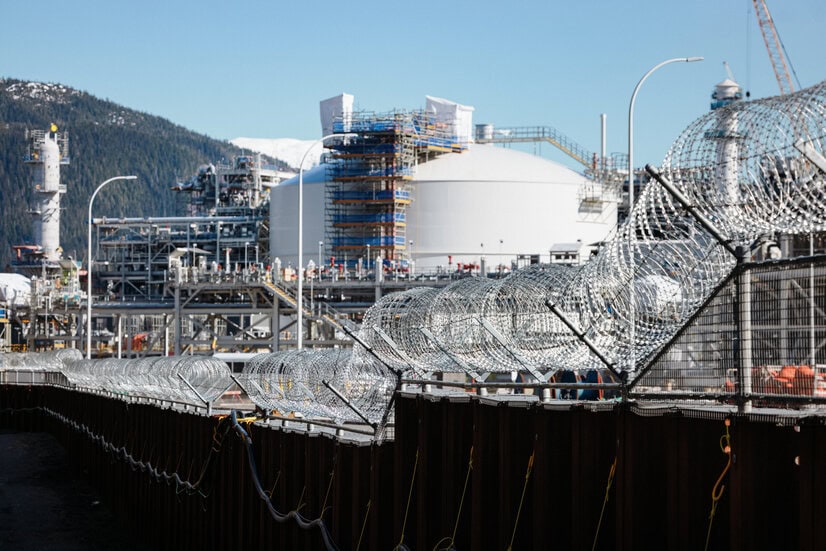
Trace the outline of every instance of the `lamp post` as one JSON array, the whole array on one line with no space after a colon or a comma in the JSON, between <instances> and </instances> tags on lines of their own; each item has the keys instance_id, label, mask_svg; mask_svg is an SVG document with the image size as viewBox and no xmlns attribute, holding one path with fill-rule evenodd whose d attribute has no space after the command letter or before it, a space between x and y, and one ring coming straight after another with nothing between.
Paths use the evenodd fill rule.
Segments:
<instances>
[{"instance_id":1,"label":"lamp post","mask_svg":"<svg viewBox=\"0 0 826 551\"><path fill-rule=\"evenodd\" d=\"M138 176L131 175L129 176L117 176L104 181L95 189L90 198L88 210L87 257L87 312L86 343L87 347L86 354L86 359L91 359L92 331L92 305L93 301L92 288L92 211L94 200L100 190L109 183L119 180L135 180Z\"/></svg>"},{"instance_id":2,"label":"lamp post","mask_svg":"<svg viewBox=\"0 0 826 551\"><path fill-rule=\"evenodd\" d=\"M313 142L303 155L299 164L298 201L298 263L297 308L297 349L303 349L303 278L304 278L303 265L303 168L305 160L312 149L317 145L332 137L350 137L356 135L352 133L345 133L343 134L332 134L326 135Z\"/></svg>"},{"instance_id":3,"label":"lamp post","mask_svg":"<svg viewBox=\"0 0 826 551\"><path fill-rule=\"evenodd\" d=\"M318 245L318 262L317 266L318 274L318 279L321 280L322 266L322 248L324 244L324 242L319 240Z\"/></svg>"},{"instance_id":4,"label":"lamp post","mask_svg":"<svg viewBox=\"0 0 826 551\"><path fill-rule=\"evenodd\" d=\"M413 250L414 245L414 241L410 239L409 243L410 247L409 258L408 275L408 279L412 279L414 277L415 273L414 248Z\"/></svg>"},{"instance_id":5,"label":"lamp post","mask_svg":"<svg viewBox=\"0 0 826 551\"><path fill-rule=\"evenodd\" d=\"M674 58L663 61L651 68L639 81L633 91L630 102L628 120L628 158L629 180L629 218L634 202L634 178L633 155L633 114L636 96L643 82L654 72L665 65L677 62L691 62L702 61L704 57L684 57L682 58Z\"/></svg>"},{"instance_id":6,"label":"lamp post","mask_svg":"<svg viewBox=\"0 0 826 551\"><path fill-rule=\"evenodd\" d=\"M635 283L633 275L636 271L633 244L635 237L635 230L631 222L635 191L635 181L633 159L633 114L636 96L641 86L650 75L663 66L678 62L691 62L702 61L704 57L683 57L668 59L657 64L644 74L635 87L632 94L629 106L628 123L628 169L629 181L628 210L627 221L629 230L628 241L628 256L632 271L632 276L629 287L629 318L630 322L629 341L629 350L630 354L629 365L631 372L635 369L636 360L635 355L635 325L636 321L635 306Z\"/></svg>"}]
</instances>

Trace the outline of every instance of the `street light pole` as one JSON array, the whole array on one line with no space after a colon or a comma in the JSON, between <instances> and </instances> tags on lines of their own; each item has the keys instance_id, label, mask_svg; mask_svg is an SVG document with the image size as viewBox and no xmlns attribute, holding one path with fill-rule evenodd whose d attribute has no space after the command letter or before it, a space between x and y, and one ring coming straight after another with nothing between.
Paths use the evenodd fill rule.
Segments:
<instances>
[{"instance_id":1,"label":"street light pole","mask_svg":"<svg viewBox=\"0 0 826 551\"><path fill-rule=\"evenodd\" d=\"M415 266L413 246L415 241L411 240L409 242L410 248L408 264L408 280L414 277Z\"/></svg>"},{"instance_id":2,"label":"street light pole","mask_svg":"<svg viewBox=\"0 0 826 551\"><path fill-rule=\"evenodd\" d=\"M318 244L319 248L318 253L318 263L317 268L318 272L319 280L321 279L322 263L322 248L324 244L324 242L319 240Z\"/></svg>"},{"instance_id":3,"label":"street light pole","mask_svg":"<svg viewBox=\"0 0 826 551\"><path fill-rule=\"evenodd\" d=\"M94 200L100 190L109 183L119 180L135 180L138 176L131 175L129 176L119 176L111 178L103 182L95 189L90 198L88 210L87 257L87 311L86 344L86 358L91 360L92 332L92 305L93 301L92 286L92 211Z\"/></svg>"},{"instance_id":4,"label":"street light pole","mask_svg":"<svg viewBox=\"0 0 826 551\"><path fill-rule=\"evenodd\" d=\"M304 163L311 150L324 141L333 137L350 137L356 135L352 133L344 133L342 134L329 134L324 136L313 142L303 155L299 164L298 201L298 263L297 308L297 349L303 349L303 280L304 276L303 269L303 179Z\"/></svg>"},{"instance_id":5,"label":"street light pole","mask_svg":"<svg viewBox=\"0 0 826 551\"><path fill-rule=\"evenodd\" d=\"M629 107L628 124L628 161L629 183L629 219L634 201L634 176L633 153L633 115L636 96L643 82L654 72L665 65L677 62L691 62L702 61L704 57L684 57L682 58L674 58L663 61L651 68L638 82L632 94Z\"/></svg>"},{"instance_id":6,"label":"street light pole","mask_svg":"<svg viewBox=\"0 0 826 551\"><path fill-rule=\"evenodd\" d=\"M629 186L627 222L629 231L628 238L628 256L631 267L631 277L629 287L629 318L630 322L629 341L629 368L632 372L636 368L635 345L635 335L636 313L635 301L636 299L634 275L636 271L633 242L635 241L635 229L632 222L632 215L635 191L635 182L633 158L633 115L636 96L641 86L650 75L663 66L678 62L691 62L702 61L704 57L684 57L670 59L660 62L645 73L634 88L629 105L628 124L628 178Z\"/></svg>"}]
</instances>

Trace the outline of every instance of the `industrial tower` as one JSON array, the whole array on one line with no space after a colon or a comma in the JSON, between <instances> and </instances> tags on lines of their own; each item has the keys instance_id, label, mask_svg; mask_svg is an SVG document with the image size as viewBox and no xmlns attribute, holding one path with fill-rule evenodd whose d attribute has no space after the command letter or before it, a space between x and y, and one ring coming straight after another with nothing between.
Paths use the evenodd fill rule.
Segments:
<instances>
[{"instance_id":1,"label":"industrial tower","mask_svg":"<svg viewBox=\"0 0 826 551\"><path fill-rule=\"evenodd\" d=\"M68 145L68 133L59 131L53 123L48 130L27 130L24 163L33 167L31 180L32 194L29 212L32 216L32 231L30 241L25 244L12 246L16 253L13 265L17 272L30 278L31 292L27 309L14 311L14 323L21 326L27 350L50 350L56 348L76 348L79 337L77 333L80 306L86 294L80 290L78 262L71 258L63 260L60 242L60 208L61 195L66 193L66 186L60 182L60 166L69 164Z\"/></svg>"},{"instance_id":2,"label":"industrial tower","mask_svg":"<svg viewBox=\"0 0 826 551\"><path fill-rule=\"evenodd\" d=\"M66 186L60 183L60 165L69 165L68 144L68 133L59 131L53 123L48 131L30 130L26 132L27 147L24 162L33 167L32 182L33 199L29 211L33 218L31 242L27 245L18 245L14 247L17 253L16 263L19 269L29 275L39 272L43 266L56 266L62 255L60 243L60 196L66 192Z\"/></svg>"}]
</instances>

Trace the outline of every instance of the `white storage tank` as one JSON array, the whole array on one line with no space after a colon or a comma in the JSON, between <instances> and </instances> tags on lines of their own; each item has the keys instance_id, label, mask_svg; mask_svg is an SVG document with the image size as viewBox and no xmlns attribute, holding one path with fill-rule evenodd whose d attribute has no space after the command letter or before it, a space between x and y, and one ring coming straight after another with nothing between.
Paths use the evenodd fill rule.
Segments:
<instances>
[{"instance_id":1,"label":"white storage tank","mask_svg":"<svg viewBox=\"0 0 826 551\"><path fill-rule=\"evenodd\" d=\"M273 263L276 258L280 259L282 268L297 268L298 246L298 176L280 183L270 190L270 258ZM303 233L304 264L313 259L317 263L318 245L319 241L325 241L325 195L326 165L321 165L304 171L303 178L304 226Z\"/></svg>"},{"instance_id":2,"label":"white storage tank","mask_svg":"<svg viewBox=\"0 0 826 551\"><path fill-rule=\"evenodd\" d=\"M487 268L492 271L500 264L508 268L520 257L549 262L552 244L580 240L585 244L601 241L616 225L616 204L605 202L601 213L580 214L580 190L589 182L584 176L558 163L522 152L490 145L470 144L465 153L448 153L418 166L410 185L412 202L407 211L406 239L418 273L438 269L453 270L459 264L480 264L484 255ZM281 258L282 266L297 265L297 177L282 183L271 191L271 258ZM319 241L325 241L325 189L326 167L322 165L304 173L304 249L305 263L318 256ZM331 251L324 249L324 256L329 257Z\"/></svg>"}]
</instances>

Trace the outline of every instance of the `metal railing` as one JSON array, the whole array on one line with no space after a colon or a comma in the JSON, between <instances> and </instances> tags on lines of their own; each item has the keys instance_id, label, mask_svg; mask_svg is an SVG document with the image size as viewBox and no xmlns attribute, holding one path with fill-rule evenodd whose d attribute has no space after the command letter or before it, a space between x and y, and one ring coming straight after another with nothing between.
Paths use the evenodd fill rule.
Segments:
<instances>
[{"instance_id":1,"label":"metal railing","mask_svg":"<svg viewBox=\"0 0 826 551\"><path fill-rule=\"evenodd\" d=\"M588 150L554 128L549 126L531 126L527 127L519 127L497 128L493 136L489 138L476 138L477 143L514 143L547 141L587 168L593 168L596 158L596 154Z\"/></svg>"}]
</instances>

